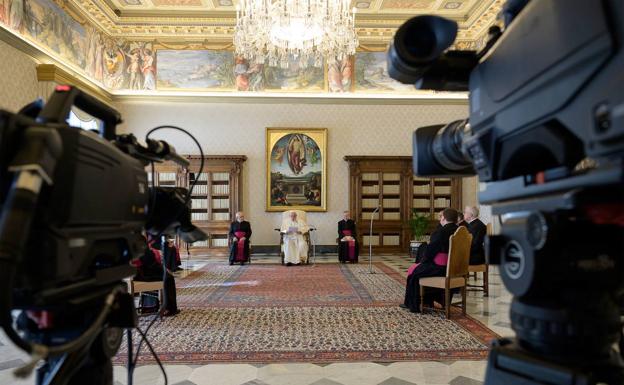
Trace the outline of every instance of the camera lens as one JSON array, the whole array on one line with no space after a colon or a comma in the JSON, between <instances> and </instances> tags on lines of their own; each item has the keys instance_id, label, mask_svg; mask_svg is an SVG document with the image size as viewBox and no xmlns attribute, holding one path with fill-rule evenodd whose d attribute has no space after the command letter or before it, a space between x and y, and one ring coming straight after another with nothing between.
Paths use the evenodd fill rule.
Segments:
<instances>
[{"instance_id":1,"label":"camera lens","mask_svg":"<svg viewBox=\"0 0 624 385\"><path fill-rule=\"evenodd\" d=\"M464 131L466 127L466 121L460 120L448 124L438 131L432 143L432 152L436 160L441 166L450 171L462 170L472 165L472 163L462 150L462 140L464 135Z\"/></svg>"}]
</instances>

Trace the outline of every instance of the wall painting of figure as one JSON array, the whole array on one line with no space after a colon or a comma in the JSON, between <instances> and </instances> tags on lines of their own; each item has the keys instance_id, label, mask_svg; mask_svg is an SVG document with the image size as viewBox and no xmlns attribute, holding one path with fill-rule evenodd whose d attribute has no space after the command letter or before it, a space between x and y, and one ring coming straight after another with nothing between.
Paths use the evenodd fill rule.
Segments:
<instances>
[{"instance_id":1,"label":"wall painting of figure","mask_svg":"<svg viewBox=\"0 0 624 385\"><path fill-rule=\"evenodd\" d=\"M294 209L309 211L327 211L327 129L323 128L318 129L266 128L266 164L267 170L266 193L266 211L283 211Z\"/></svg>"}]
</instances>

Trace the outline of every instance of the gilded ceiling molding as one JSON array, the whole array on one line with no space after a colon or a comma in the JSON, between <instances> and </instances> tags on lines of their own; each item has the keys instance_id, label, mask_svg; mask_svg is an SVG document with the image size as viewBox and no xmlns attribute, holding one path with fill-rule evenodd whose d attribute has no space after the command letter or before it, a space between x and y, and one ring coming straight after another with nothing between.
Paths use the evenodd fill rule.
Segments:
<instances>
[{"instance_id":1,"label":"gilded ceiling molding","mask_svg":"<svg viewBox=\"0 0 624 385\"><path fill-rule=\"evenodd\" d=\"M176 50L198 49L219 50L233 50L234 46L232 42L224 43L216 43L205 40L202 42L170 42L155 40L153 44L154 49L162 48Z\"/></svg>"},{"instance_id":2,"label":"gilded ceiling molding","mask_svg":"<svg viewBox=\"0 0 624 385\"><path fill-rule=\"evenodd\" d=\"M59 84L65 84L75 86L86 91L100 100L108 104L111 104L113 100L113 96L103 88L88 81L83 80L78 76L67 71L54 64L38 64L36 68L37 76L37 80L40 82L53 82Z\"/></svg>"},{"instance_id":3,"label":"gilded ceiling molding","mask_svg":"<svg viewBox=\"0 0 624 385\"><path fill-rule=\"evenodd\" d=\"M478 20L489 10L496 6L497 0L485 0L481 1L474 2L472 9L466 13L470 16L465 21L465 25L466 29L470 29L474 24Z\"/></svg>"},{"instance_id":4,"label":"gilded ceiling molding","mask_svg":"<svg viewBox=\"0 0 624 385\"><path fill-rule=\"evenodd\" d=\"M377 94L346 95L342 94L324 94L315 96L303 94L272 94L252 95L243 93L203 92L177 92L173 93L159 92L158 94L146 95L128 93L123 91L114 93L113 101L117 103L160 103L164 102L191 103L272 104L320 104L343 105L459 105L468 106L469 102L466 93L450 97L442 93L423 94L418 97L403 97L391 96L387 97Z\"/></svg>"},{"instance_id":5,"label":"gilded ceiling molding","mask_svg":"<svg viewBox=\"0 0 624 385\"><path fill-rule=\"evenodd\" d=\"M360 44L357 49L358 52L376 52L385 51L387 48L387 44L376 44L378 45L372 44Z\"/></svg>"},{"instance_id":6,"label":"gilded ceiling molding","mask_svg":"<svg viewBox=\"0 0 624 385\"><path fill-rule=\"evenodd\" d=\"M467 38L474 40L478 40L482 37L487 34L489 27L497 23L498 15L500 14L502 7L506 0L494 0L490 7L482 14L480 15L479 19L474 22L467 30L463 30L463 35Z\"/></svg>"},{"instance_id":7,"label":"gilded ceiling molding","mask_svg":"<svg viewBox=\"0 0 624 385\"><path fill-rule=\"evenodd\" d=\"M56 4L63 10L71 17L81 25L85 25L88 21L83 12L77 9L77 7L72 3L66 0L51 0Z\"/></svg>"},{"instance_id":8,"label":"gilded ceiling molding","mask_svg":"<svg viewBox=\"0 0 624 385\"><path fill-rule=\"evenodd\" d=\"M89 21L102 32L107 35L112 36L116 26L114 17L117 15L108 15L92 1L86 0L82 1L68 0L55 0L58 4L58 1L67 1L71 3L87 21Z\"/></svg>"},{"instance_id":9,"label":"gilded ceiling molding","mask_svg":"<svg viewBox=\"0 0 624 385\"><path fill-rule=\"evenodd\" d=\"M83 18L89 19L109 36L138 40L145 40L156 37L166 38L191 39L207 38L218 41L231 40L234 33L235 15L234 11L211 11L198 15L199 11L181 11L177 16L171 16L170 12L162 10L161 15L154 11L144 15L131 15L125 16L121 13L116 13L109 3L104 0L55 0L59 2L66 2L71 4L83 14ZM466 20L455 17L460 27L457 39L461 41L470 40L478 41L494 22L505 0L491 0L475 3L469 13L470 17ZM363 43L372 42L377 43L382 41L389 42L396 30L405 20L405 15L391 14L362 14L358 15L356 28L359 38Z\"/></svg>"}]
</instances>

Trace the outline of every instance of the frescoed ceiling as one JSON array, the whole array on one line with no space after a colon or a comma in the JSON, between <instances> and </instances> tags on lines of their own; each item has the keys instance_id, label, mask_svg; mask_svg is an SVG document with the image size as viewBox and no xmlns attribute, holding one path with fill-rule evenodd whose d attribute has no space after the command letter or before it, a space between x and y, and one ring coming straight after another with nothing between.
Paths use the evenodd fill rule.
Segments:
<instances>
[{"instance_id":1,"label":"frescoed ceiling","mask_svg":"<svg viewBox=\"0 0 624 385\"><path fill-rule=\"evenodd\" d=\"M89 19L112 37L121 37L142 40L158 40L163 42L180 43L231 44L235 22L235 8L239 0L55 0L61 7L78 13ZM398 27L406 20L416 15L434 14L446 17L457 21L460 27L457 43L461 48L472 48L476 42L487 33L487 29L495 20L505 0L352 0L352 6L357 9L356 25L362 46L387 44Z\"/></svg>"}]
</instances>

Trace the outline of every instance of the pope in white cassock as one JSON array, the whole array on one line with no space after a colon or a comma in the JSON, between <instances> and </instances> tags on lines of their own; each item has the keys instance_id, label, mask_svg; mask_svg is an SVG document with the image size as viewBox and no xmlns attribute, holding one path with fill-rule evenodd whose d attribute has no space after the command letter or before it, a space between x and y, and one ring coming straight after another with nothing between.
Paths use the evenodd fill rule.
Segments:
<instances>
[{"instance_id":1,"label":"pope in white cassock","mask_svg":"<svg viewBox=\"0 0 624 385\"><path fill-rule=\"evenodd\" d=\"M290 211L290 220L285 220L282 224L280 231L283 235L284 261L287 265L298 264L307 261L308 251L308 245L304 238L303 234L309 232L309 228L305 222L297 219L297 213L294 211Z\"/></svg>"}]
</instances>

